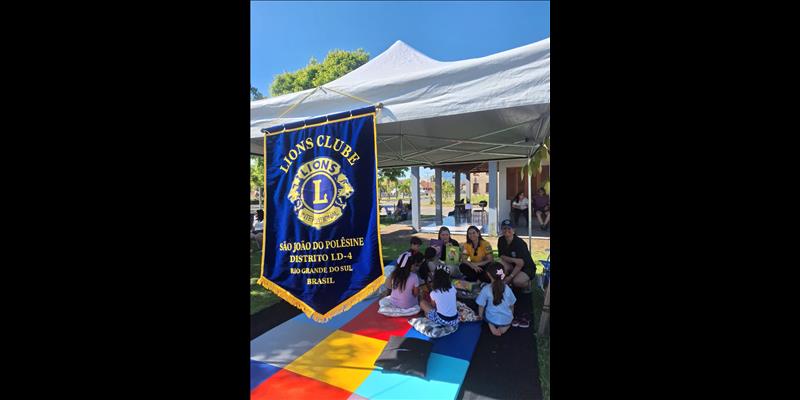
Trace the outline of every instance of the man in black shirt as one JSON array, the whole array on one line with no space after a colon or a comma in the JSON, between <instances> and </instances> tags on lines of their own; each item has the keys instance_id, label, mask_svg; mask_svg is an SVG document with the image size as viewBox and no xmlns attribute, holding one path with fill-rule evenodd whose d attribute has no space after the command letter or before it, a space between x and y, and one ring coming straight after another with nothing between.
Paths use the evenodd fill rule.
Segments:
<instances>
[{"instance_id":1,"label":"man in black shirt","mask_svg":"<svg viewBox=\"0 0 800 400\"><path fill-rule=\"evenodd\" d=\"M509 284L510 281L514 287L529 289L530 282L531 278L535 276L535 266L528 248L524 241L515 235L513 227L510 220L504 220L501 225L502 235L498 239L497 247L500 258L499 262L503 265L505 274L504 283Z\"/></svg>"}]
</instances>

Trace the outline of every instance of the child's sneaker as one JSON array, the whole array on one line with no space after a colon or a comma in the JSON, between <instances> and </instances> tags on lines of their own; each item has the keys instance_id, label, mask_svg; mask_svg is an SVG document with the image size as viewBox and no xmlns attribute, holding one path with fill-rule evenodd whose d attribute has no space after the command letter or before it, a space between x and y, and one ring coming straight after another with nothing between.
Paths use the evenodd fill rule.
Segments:
<instances>
[{"instance_id":1,"label":"child's sneaker","mask_svg":"<svg viewBox=\"0 0 800 400\"><path fill-rule=\"evenodd\" d=\"M517 327L524 328L529 328L530 326L530 321L526 314L525 316L524 314L521 318L519 318ZM513 323L512 321L512 326L514 326Z\"/></svg>"},{"instance_id":2,"label":"child's sneaker","mask_svg":"<svg viewBox=\"0 0 800 400\"><path fill-rule=\"evenodd\" d=\"M512 321L512 327L519 327L520 325L520 319L518 318L514 318Z\"/></svg>"}]
</instances>

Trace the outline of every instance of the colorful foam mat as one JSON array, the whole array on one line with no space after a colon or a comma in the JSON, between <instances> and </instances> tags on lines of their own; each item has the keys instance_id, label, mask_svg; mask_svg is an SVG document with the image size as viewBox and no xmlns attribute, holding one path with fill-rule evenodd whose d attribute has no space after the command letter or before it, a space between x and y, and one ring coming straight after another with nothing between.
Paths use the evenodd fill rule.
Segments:
<instances>
[{"instance_id":1,"label":"colorful foam mat","mask_svg":"<svg viewBox=\"0 0 800 400\"><path fill-rule=\"evenodd\" d=\"M481 331L480 322L461 323L456 333L438 339L430 339L420 334L407 323L408 317L388 317L378 314L377 296L363 301L324 324L317 323L300 314L252 340L251 345L251 399L360 399L455 399L467 373ZM373 365L391 336L415 337L434 341L425 379L396 373L386 373Z\"/></svg>"}]
</instances>

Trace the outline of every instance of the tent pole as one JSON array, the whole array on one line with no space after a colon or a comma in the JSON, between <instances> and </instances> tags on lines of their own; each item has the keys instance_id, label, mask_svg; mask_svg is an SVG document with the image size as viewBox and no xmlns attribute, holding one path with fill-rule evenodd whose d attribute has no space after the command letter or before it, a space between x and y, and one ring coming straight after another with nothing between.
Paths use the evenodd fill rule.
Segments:
<instances>
[{"instance_id":1,"label":"tent pole","mask_svg":"<svg viewBox=\"0 0 800 400\"><path fill-rule=\"evenodd\" d=\"M532 241L532 200L532 193L531 176L530 171L528 171L527 178L528 200L529 200L528 211L528 243L531 254L533 254Z\"/></svg>"},{"instance_id":2,"label":"tent pole","mask_svg":"<svg viewBox=\"0 0 800 400\"><path fill-rule=\"evenodd\" d=\"M467 202L471 202L472 187L471 176L470 172L467 172L465 176L467 184L466 197ZM469 215L470 221L471 219L471 215ZM471 214L471 209L470 212Z\"/></svg>"},{"instance_id":3,"label":"tent pole","mask_svg":"<svg viewBox=\"0 0 800 400\"><path fill-rule=\"evenodd\" d=\"M498 235L498 190L498 161L489 161L488 164L489 191L488 196L489 200L488 205L487 235L494 236Z\"/></svg>"},{"instance_id":4,"label":"tent pole","mask_svg":"<svg viewBox=\"0 0 800 400\"><path fill-rule=\"evenodd\" d=\"M442 215L443 217L442 208L443 197L442 192L442 172L441 168L434 168L435 199L436 204L435 207L435 222L438 226L442 224Z\"/></svg>"},{"instance_id":5,"label":"tent pole","mask_svg":"<svg viewBox=\"0 0 800 400\"><path fill-rule=\"evenodd\" d=\"M461 173L460 171L456 171L454 179L456 181L454 182L455 188L455 195L454 199L455 205L459 203L461 197L460 193L461 177Z\"/></svg>"},{"instance_id":6,"label":"tent pole","mask_svg":"<svg viewBox=\"0 0 800 400\"><path fill-rule=\"evenodd\" d=\"M413 167L411 167L411 197L412 195L411 203L412 225L416 232L420 232L420 187L419 185L420 173L418 165Z\"/></svg>"}]
</instances>

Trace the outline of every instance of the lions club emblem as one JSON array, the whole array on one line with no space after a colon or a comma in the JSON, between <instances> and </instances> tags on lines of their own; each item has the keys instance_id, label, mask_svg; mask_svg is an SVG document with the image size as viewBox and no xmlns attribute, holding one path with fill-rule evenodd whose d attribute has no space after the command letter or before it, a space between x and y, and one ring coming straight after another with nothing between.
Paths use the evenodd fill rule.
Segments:
<instances>
[{"instance_id":1,"label":"lions club emblem","mask_svg":"<svg viewBox=\"0 0 800 400\"><path fill-rule=\"evenodd\" d=\"M292 202L297 218L306 225L319 229L333 223L341 217L346 206L346 200L355 192L350 184L346 175L342 172L341 167L337 162L327 157L319 157L302 165L298 170L292 182L291 188L287 197Z\"/></svg>"}]
</instances>

